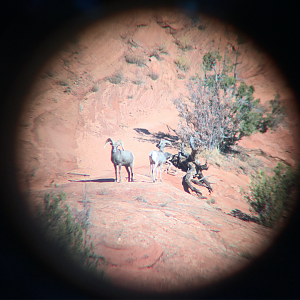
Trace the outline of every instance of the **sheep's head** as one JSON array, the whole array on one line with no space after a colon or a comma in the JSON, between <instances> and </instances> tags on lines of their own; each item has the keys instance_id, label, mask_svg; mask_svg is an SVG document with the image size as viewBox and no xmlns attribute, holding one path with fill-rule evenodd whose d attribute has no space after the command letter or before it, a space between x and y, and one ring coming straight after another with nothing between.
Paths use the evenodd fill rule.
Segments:
<instances>
[{"instance_id":1,"label":"sheep's head","mask_svg":"<svg viewBox=\"0 0 300 300\"><path fill-rule=\"evenodd\" d=\"M159 144L159 148L161 146L165 146L167 144L172 145L172 143L171 142L167 140L162 140L162 138Z\"/></svg>"},{"instance_id":2,"label":"sheep's head","mask_svg":"<svg viewBox=\"0 0 300 300\"><path fill-rule=\"evenodd\" d=\"M110 143L111 147L112 146L114 145L114 141L110 138L108 138L105 143L104 147L108 144L106 143Z\"/></svg>"}]
</instances>

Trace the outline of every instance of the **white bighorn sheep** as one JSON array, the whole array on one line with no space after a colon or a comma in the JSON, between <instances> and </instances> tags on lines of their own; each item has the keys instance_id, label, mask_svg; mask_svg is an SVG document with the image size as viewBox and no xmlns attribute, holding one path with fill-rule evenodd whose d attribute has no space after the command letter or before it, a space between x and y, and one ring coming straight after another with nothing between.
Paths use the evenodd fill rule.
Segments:
<instances>
[{"instance_id":1,"label":"white bighorn sheep","mask_svg":"<svg viewBox=\"0 0 300 300\"><path fill-rule=\"evenodd\" d=\"M160 150L159 151L155 150L151 151L150 155L149 153L150 167L150 171L152 175L153 182L155 182L157 179L157 168L160 167L160 180L162 183L162 167L165 162L166 164L166 157L164 153L164 148L166 145L167 144L172 145L171 142L170 142L166 140L161 140L157 146Z\"/></svg>"},{"instance_id":2,"label":"white bighorn sheep","mask_svg":"<svg viewBox=\"0 0 300 300\"><path fill-rule=\"evenodd\" d=\"M119 141L115 142L110 138L108 138L104 146L105 147L109 141L112 147L111 154L111 160L114 165L115 171L115 181L118 182L117 170L117 166L119 166L119 182L123 181L122 180L121 175L121 166L125 166L126 169L128 174L128 182L133 181L133 166L134 156L132 152L130 151L124 150L123 144L122 140L117 140ZM119 146L121 146L122 150L118 149ZM130 167L130 172L129 170Z\"/></svg>"}]
</instances>

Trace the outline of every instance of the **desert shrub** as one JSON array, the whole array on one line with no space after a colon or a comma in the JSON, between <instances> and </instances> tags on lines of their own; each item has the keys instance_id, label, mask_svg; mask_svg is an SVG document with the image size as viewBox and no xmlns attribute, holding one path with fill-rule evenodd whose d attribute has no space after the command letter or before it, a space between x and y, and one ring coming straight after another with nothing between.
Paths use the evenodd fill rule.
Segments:
<instances>
[{"instance_id":1,"label":"desert shrub","mask_svg":"<svg viewBox=\"0 0 300 300\"><path fill-rule=\"evenodd\" d=\"M181 119L179 126L178 134L182 141L188 142L192 134L199 147L211 150L217 147L221 150L225 151L237 142L244 136L248 136L258 131L265 132L270 128L275 129L284 116L284 109L280 106L280 102L278 97L270 102L272 109L271 113L266 113L264 108L260 104L260 99L253 99L254 87L246 85L243 81L237 86L236 77L236 70L237 62L233 65L226 52L223 59L218 51L210 51L203 56L202 68L204 72L203 78L197 77L190 80L188 85L189 93L188 99L177 98L173 101L179 112ZM185 63L182 57L175 62L180 69L186 70ZM238 57L238 53L236 53L236 62Z\"/></svg>"},{"instance_id":2,"label":"desert shrub","mask_svg":"<svg viewBox=\"0 0 300 300\"><path fill-rule=\"evenodd\" d=\"M58 84L62 86L68 86L69 85L67 81L59 81Z\"/></svg>"},{"instance_id":3,"label":"desert shrub","mask_svg":"<svg viewBox=\"0 0 300 300\"><path fill-rule=\"evenodd\" d=\"M53 70L49 70L45 72L48 77L52 78L56 75L55 74Z\"/></svg>"},{"instance_id":4,"label":"desert shrub","mask_svg":"<svg viewBox=\"0 0 300 300\"><path fill-rule=\"evenodd\" d=\"M92 88L92 92L96 92L100 90L99 89L98 85L95 84Z\"/></svg>"},{"instance_id":5,"label":"desert shrub","mask_svg":"<svg viewBox=\"0 0 300 300\"><path fill-rule=\"evenodd\" d=\"M274 176L270 177L261 171L251 181L249 194L242 191L246 200L250 205L250 211L257 213L261 224L268 227L272 227L278 219L282 216L284 212L288 213L292 208L298 192L300 168L294 169L290 166L285 165L282 163L278 163L274 170Z\"/></svg>"},{"instance_id":6,"label":"desert shrub","mask_svg":"<svg viewBox=\"0 0 300 300\"><path fill-rule=\"evenodd\" d=\"M182 37L178 39L176 39L175 43L180 49L184 51L191 50L192 48L192 47L189 43L187 38L186 37Z\"/></svg>"},{"instance_id":7,"label":"desert shrub","mask_svg":"<svg viewBox=\"0 0 300 300\"><path fill-rule=\"evenodd\" d=\"M185 71L189 70L190 64L186 58L185 56L179 56L181 57L176 58L174 62L180 70Z\"/></svg>"},{"instance_id":8,"label":"desert shrub","mask_svg":"<svg viewBox=\"0 0 300 300\"><path fill-rule=\"evenodd\" d=\"M157 80L159 76L158 75L156 72L152 71L149 71L151 72L147 75L154 81Z\"/></svg>"},{"instance_id":9,"label":"desert shrub","mask_svg":"<svg viewBox=\"0 0 300 300\"><path fill-rule=\"evenodd\" d=\"M204 31L207 27L207 25L203 24L199 24L201 25L197 25L199 26L197 27L200 31Z\"/></svg>"},{"instance_id":10,"label":"desert shrub","mask_svg":"<svg viewBox=\"0 0 300 300\"><path fill-rule=\"evenodd\" d=\"M137 80L133 80L132 83L136 85L139 85L143 84L143 81L139 79L135 79Z\"/></svg>"},{"instance_id":11,"label":"desert shrub","mask_svg":"<svg viewBox=\"0 0 300 300\"><path fill-rule=\"evenodd\" d=\"M274 99L270 101L271 112L267 113L263 123L261 127L261 132L265 132L269 127L273 132L283 120L286 116L285 108L280 104L280 97L278 93L274 96Z\"/></svg>"},{"instance_id":12,"label":"desert shrub","mask_svg":"<svg viewBox=\"0 0 300 300\"><path fill-rule=\"evenodd\" d=\"M163 58L161 58L158 52L156 51L158 50L154 50L150 53L150 57L154 57L159 61L163 60Z\"/></svg>"},{"instance_id":13,"label":"desert shrub","mask_svg":"<svg viewBox=\"0 0 300 300\"><path fill-rule=\"evenodd\" d=\"M84 212L75 216L72 215L68 206L64 201L66 198L66 194L62 192L58 194L50 193L46 193L43 202L38 207L38 213L37 222L39 223L39 227L42 233L54 243L59 248L66 252L74 261L79 263L89 270L96 271L100 259L105 259L102 257L95 255L93 243L87 241L88 233L87 235L89 211Z\"/></svg>"},{"instance_id":14,"label":"desert shrub","mask_svg":"<svg viewBox=\"0 0 300 300\"><path fill-rule=\"evenodd\" d=\"M115 84L120 84L123 80L123 74L119 72L114 73L113 75L106 78L110 83Z\"/></svg>"},{"instance_id":15,"label":"desert shrub","mask_svg":"<svg viewBox=\"0 0 300 300\"><path fill-rule=\"evenodd\" d=\"M136 55L126 55L125 57L125 61L130 64L135 64L139 66L141 66L145 64L144 60L143 58Z\"/></svg>"}]
</instances>

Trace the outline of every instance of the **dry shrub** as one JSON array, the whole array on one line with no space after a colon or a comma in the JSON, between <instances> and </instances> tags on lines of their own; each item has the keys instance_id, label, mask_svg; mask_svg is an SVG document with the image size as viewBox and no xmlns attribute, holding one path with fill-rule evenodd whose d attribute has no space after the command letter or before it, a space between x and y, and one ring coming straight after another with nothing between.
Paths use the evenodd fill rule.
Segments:
<instances>
[{"instance_id":1,"label":"dry shrub","mask_svg":"<svg viewBox=\"0 0 300 300\"><path fill-rule=\"evenodd\" d=\"M185 71L187 71L189 68L190 67L190 63L185 56L181 56L177 58L176 58L174 62L180 70Z\"/></svg>"}]
</instances>

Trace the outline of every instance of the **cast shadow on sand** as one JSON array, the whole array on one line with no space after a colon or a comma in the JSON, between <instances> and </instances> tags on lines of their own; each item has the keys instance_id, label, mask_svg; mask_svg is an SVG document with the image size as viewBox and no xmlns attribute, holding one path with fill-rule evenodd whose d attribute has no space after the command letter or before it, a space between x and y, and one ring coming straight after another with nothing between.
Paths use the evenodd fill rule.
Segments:
<instances>
[{"instance_id":1,"label":"cast shadow on sand","mask_svg":"<svg viewBox=\"0 0 300 300\"><path fill-rule=\"evenodd\" d=\"M138 137L133 137L136 139L137 139L142 142L149 142L156 143L161 139L166 139L170 141L174 145L179 145L179 139L177 135L173 135L168 133L167 134L159 131L158 133L151 133L148 129L142 128L134 128L134 130L138 133ZM170 128L169 131L174 130Z\"/></svg>"},{"instance_id":2,"label":"cast shadow on sand","mask_svg":"<svg viewBox=\"0 0 300 300\"><path fill-rule=\"evenodd\" d=\"M97 182L102 183L111 182L115 182L115 179L113 178L98 178L100 179L95 179L79 180L69 180L69 182Z\"/></svg>"}]
</instances>

